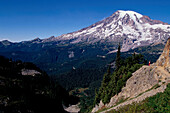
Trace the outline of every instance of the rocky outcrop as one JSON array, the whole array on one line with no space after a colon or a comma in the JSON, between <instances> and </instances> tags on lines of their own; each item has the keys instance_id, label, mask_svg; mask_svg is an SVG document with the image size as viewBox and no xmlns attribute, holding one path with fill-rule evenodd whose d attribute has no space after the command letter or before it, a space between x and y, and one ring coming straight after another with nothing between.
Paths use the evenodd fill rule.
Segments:
<instances>
[{"instance_id":1,"label":"rocky outcrop","mask_svg":"<svg viewBox=\"0 0 170 113\"><path fill-rule=\"evenodd\" d=\"M32 75L30 76L40 75L41 73L35 70L27 69L22 69L21 72L22 75Z\"/></svg>"},{"instance_id":2,"label":"rocky outcrop","mask_svg":"<svg viewBox=\"0 0 170 113\"><path fill-rule=\"evenodd\" d=\"M148 97L154 96L156 94L162 92L164 92L166 88L166 84L164 84L158 88L151 90L137 97L138 98L130 99L112 108L102 112L100 113L106 113L104 112L110 111L114 109L117 109L115 110L119 109L119 108L129 104L131 104L135 102L137 102L137 103L142 101L146 99Z\"/></svg>"},{"instance_id":3,"label":"rocky outcrop","mask_svg":"<svg viewBox=\"0 0 170 113\"><path fill-rule=\"evenodd\" d=\"M92 113L96 112L101 109L103 108L101 107L105 107L104 102L103 104L102 99L99 104L100 105L95 105L95 106L92 111Z\"/></svg>"},{"instance_id":4,"label":"rocky outcrop","mask_svg":"<svg viewBox=\"0 0 170 113\"><path fill-rule=\"evenodd\" d=\"M165 23L158 20L151 20L151 18L147 16L143 16L141 19L143 23L148 23L152 25L155 24L159 24L168 25L168 23Z\"/></svg>"},{"instance_id":5,"label":"rocky outcrop","mask_svg":"<svg viewBox=\"0 0 170 113\"><path fill-rule=\"evenodd\" d=\"M139 102L147 98L148 97L152 96L159 92L163 92L166 88L166 84L169 83L170 83L170 70L169 72L170 67L170 63L169 59L170 59L169 55L170 43L170 38L169 38L163 52L159 58L156 63L155 63L150 66L144 66L132 74L132 77L131 77L127 80L126 85L119 94L112 97L109 103L105 105L100 102L99 106L96 105L95 108L93 108L92 112L95 112L104 107L108 108L114 106L116 107L114 107L109 110L113 109L117 109L122 106L133 103L134 102ZM126 101L116 106L115 105L122 99ZM161 86L158 88L153 88L156 86Z\"/></svg>"},{"instance_id":6,"label":"rocky outcrop","mask_svg":"<svg viewBox=\"0 0 170 113\"><path fill-rule=\"evenodd\" d=\"M132 74L133 76L127 80L126 85L127 86L123 88L121 92L122 93L119 93L118 97L121 98L133 98L140 94L141 93L151 88L156 84L158 83L158 80L154 77L155 75L155 71L156 69L152 67L146 66L144 66L138 70L134 73ZM111 99L110 105L115 103L111 100L116 100L115 99Z\"/></svg>"},{"instance_id":7,"label":"rocky outcrop","mask_svg":"<svg viewBox=\"0 0 170 113\"><path fill-rule=\"evenodd\" d=\"M126 99L131 100L129 99L135 98L141 94L152 88L156 85L159 84L160 80L162 82L168 82L166 81L170 79L169 73L159 68L162 68L158 66L144 66L132 74L133 76L127 80L126 85L119 94L111 98L110 103L106 106L109 107L116 105L119 100L122 99Z\"/></svg>"},{"instance_id":8,"label":"rocky outcrop","mask_svg":"<svg viewBox=\"0 0 170 113\"><path fill-rule=\"evenodd\" d=\"M77 113L81 110L80 109L78 106L78 104L76 105L72 105L64 109L66 111L70 113Z\"/></svg>"},{"instance_id":9,"label":"rocky outcrop","mask_svg":"<svg viewBox=\"0 0 170 113\"><path fill-rule=\"evenodd\" d=\"M164 50L160 57L159 58L156 63L157 66L161 66L165 68L164 69L168 71L170 74L170 38L169 38L166 45L165 46Z\"/></svg>"},{"instance_id":10,"label":"rocky outcrop","mask_svg":"<svg viewBox=\"0 0 170 113\"><path fill-rule=\"evenodd\" d=\"M138 102L145 99L146 98L154 95L150 95L150 93L147 95L145 92L157 85L162 83L163 82L169 82L170 78L170 74L161 67L159 66L155 66L155 64L154 64L150 66L144 66L142 67L131 75L133 76L131 77L127 80L126 85L119 94L112 97L109 103L105 105L104 105L101 100L98 106L97 104L94 109L93 107L92 113L93 112L95 112L104 107L108 107L107 108L111 107L115 105L121 100L127 100L128 102L125 104L123 105L130 104L133 102ZM138 99L137 97L142 94L143 93L146 95L144 96L140 96ZM153 94L156 94L156 90L155 91L154 89ZM130 99L132 101L129 101ZM115 108L117 108L116 106Z\"/></svg>"}]
</instances>

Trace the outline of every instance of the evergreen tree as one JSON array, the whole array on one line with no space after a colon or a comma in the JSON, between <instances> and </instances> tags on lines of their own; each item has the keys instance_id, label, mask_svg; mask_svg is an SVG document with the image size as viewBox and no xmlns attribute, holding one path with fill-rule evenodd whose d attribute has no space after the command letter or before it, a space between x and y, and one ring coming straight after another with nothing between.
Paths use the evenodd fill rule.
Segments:
<instances>
[{"instance_id":1,"label":"evergreen tree","mask_svg":"<svg viewBox=\"0 0 170 113\"><path fill-rule=\"evenodd\" d=\"M111 66L109 65L107 72L106 74L105 72L102 83L102 87L105 88L108 84L110 80L110 78L111 70L110 72Z\"/></svg>"},{"instance_id":2,"label":"evergreen tree","mask_svg":"<svg viewBox=\"0 0 170 113\"><path fill-rule=\"evenodd\" d=\"M98 93L97 88L95 88L95 97L93 105L94 106L99 103L100 99Z\"/></svg>"},{"instance_id":3,"label":"evergreen tree","mask_svg":"<svg viewBox=\"0 0 170 113\"><path fill-rule=\"evenodd\" d=\"M134 51L132 58L133 65L134 64L137 62L136 59L137 61L136 56L136 55Z\"/></svg>"},{"instance_id":4,"label":"evergreen tree","mask_svg":"<svg viewBox=\"0 0 170 113\"><path fill-rule=\"evenodd\" d=\"M105 104L109 102L109 96L107 92L104 97L104 99L102 99L103 103ZM108 91L108 90L107 89L107 91Z\"/></svg>"},{"instance_id":5,"label":"evergreen tree","mask_svg":"<svg viewBox=\"0 0 170 113\"><path fill-rule=\"evenodd\" d=\"M120 46L120 42L118 48L118 49L116 57L116 71L118 71L121 66L120 61L121 63L120 59L121 60L120 54L121 55L120 51L121 47Z\"/></svg>"},{"instance_id":6,"label":"evergreen tree","mask_svg":"<svg viewBox=\"0 0 170 113\"><path fill-rule=\"evenodd\" d=\"M108 75L112 74L111 73L111 65L109 64L107 72Z\"/></svg>"},{"instance_id":7,"label":"evergreen tree","mask_svg":"<svg viewBox=\"0 0 170 113\"><path fill-rule=\"evenodd\" d=\"M133 56L135 59L136 54L134 51Z\"/></svg>"},{"instance_id":8,"label":"evergreen tree","mask_svg":"<svg viewBox=\"0 0 170 113\"><path fill-rule=\"evenodd\" d=\"M107 88L106 88L108 85L111 78L110 79L111 74L111 70L109 69L111 69L111 65L110 64L107 71L108 72L104 74L102 84L101 82L101 86L98 93L97 98L95 98L96 103L98 101L100 101L101 98L103 102L104 100L104 99L107 94ZM98 99L98 98L99 98L100 99ZM106 99L105 98L105 100L106 100Z\"/></svg>"}]
</instances>

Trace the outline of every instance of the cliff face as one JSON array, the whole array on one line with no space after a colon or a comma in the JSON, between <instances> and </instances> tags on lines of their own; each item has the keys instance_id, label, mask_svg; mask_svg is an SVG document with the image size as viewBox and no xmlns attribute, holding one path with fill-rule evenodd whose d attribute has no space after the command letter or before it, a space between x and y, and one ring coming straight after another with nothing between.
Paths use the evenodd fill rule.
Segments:
<instances>
[{"instance_id":1,"label":"cliff face","mask_svg":"<svg viewBox=\"0 0 170 113\"><path fill-rule=\"evenodd\" d=\"M170 73L170 38L169 38L166 44L163 52L159 58L156 63L157 66L161 66Z\"/></svg>"},{"instance_id":2,"label":"cliff face","mask_svg":"<svg viewBox=\"0 0 170 113\"><path fill-rule=\"evenodd\" d=\"M170 42L170 38L169 38L163 52L159 58L156 63L155 63L150 66L144 66L132 74L132 77L131 77L127 80L126 85L119 94L112 97L109 103L105 105L104 105L101 100L98 107L96 104L95 108L93 108L92 112L95 112L104 107L108 108L114 106L121 100L126 100L125 102L121 104L121 106L125 105L130 104L133 102L139 102L145 99L158 93L159 92L163 92L166 88L166 84L170 83L170 60L169 56ZM156 86L161 86L158 88L156 88ZM118 107L115 107L115 109L118 109ZM150 92L152 93L149 93Z\"/></svg>"}]
</instances>

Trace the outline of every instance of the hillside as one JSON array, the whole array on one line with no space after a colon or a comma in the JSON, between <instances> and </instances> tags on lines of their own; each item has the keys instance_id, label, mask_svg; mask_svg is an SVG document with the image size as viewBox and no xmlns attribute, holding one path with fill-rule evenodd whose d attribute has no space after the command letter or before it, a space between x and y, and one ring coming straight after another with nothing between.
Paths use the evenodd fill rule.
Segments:
<instances>
[{"instance_id":1,"label":"hillside","mask_svg":"<svg viewBox=\"0 0 170 113\"><path fill-rule=\"evenodd\" d=\"M103 105L103 100L100 100L100 103L93 108L92 112L95 112L104 108L108 108L108 110L102 112L104 112L114 110L114 109L117 110L122 107L126 105L131 104L135 102L138 103L144 100L149 97L156 95L157 93L164 92L167 86L170 82L170 71L169 73L170 63L169 51L170 47L170 38L169 38L163 52L159 58L156 62L149 66L142 66L140 69L133 73L131 77L126 81L126 85L120 90L122 91L118 93L110 99L110 101L104 104Z\"/></svg>"},{"instance_id":2,"label":"hillside","mask_svg":"<svg viewBox=\"0 0 170 113\"><path fill-rule=\"evenodd\" d=\"M55 81L51 79L50 78L46 73L41 70L35 65L33 63L18 61L12 61L12 59L8 59L2 56L0 56L0 112L5 113L38 113L57 112L61 112L59 113L65 112L62 105L63 103L66 107L69 104L73 104L74 102L70 99L72 99L69 95L64 88L63 88ZM77 98L74 98L75 102Z\"/></svg>"},{"instance_id":3,"label":"hillside","mask_svg":"<svg viewBox=\"0 0 170 113\"><path fill-rule=\"evenodd\" d=\"M155 86L155 90L149 91L144 95L145 100L141 100L137 102L134 99L135 103L134 101L133 103L129 101L130 102L129 104L127 100L125 103L122 103L108 110L107 113L120 113L125 112L127 113L138 112L142 113L141 112L153 113L157 112L155 113L166 113L170 111L169 105L170 106L169 100L170 100L169 96L170 90L170 84L168 84L167 87L161 88L156 88ZM152 96L150 97L146 97L147 95ZM140 96L135 99L137 99L141 98ZM161 90L162 88L162 92ZM105 110L104 112L106 112ZM158 94L155 94L156 93Z\"/></svg>"}]
</instances>

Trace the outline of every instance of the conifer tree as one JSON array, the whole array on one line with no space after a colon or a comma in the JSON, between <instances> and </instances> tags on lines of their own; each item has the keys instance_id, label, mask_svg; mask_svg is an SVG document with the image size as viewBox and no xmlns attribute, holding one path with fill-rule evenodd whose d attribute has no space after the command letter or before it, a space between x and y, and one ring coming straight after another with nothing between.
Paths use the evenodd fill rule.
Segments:
<instances>
[{"instance_id":1,"label":"conifer tree","mask_svg":"<svg viewBox=\"0 0 170 113\"><path fill-rule=\"evenodd\" d=\"M97 91L97 88L95 88L95 99L93 105L94 106L99 103L100 99Z\"/></svg>"},{"instance_id":2,"label":"conifer tree","mask_svg":"<svg viewBox=\"0 0 170 113\"><path fill-rule=\"evenodd\" d=\"M103 100L107 92L106 86L107 87L111 78L110 79L111 74L111 70L110 72L111 67L110 64L107 71L108 72L104 74L102 84L101 82L101 86L99 90L99 93L101 93L100 98L101 99ZM99 96L99 95L98 94L98 96Z\"/></svg>"},{"instance_id":3,"label":"conifer tree","mask_svg":"<svg viewBox=\"0 0 170 113\"><path fill-rule=\"evenodd\" d=\"M102 87L105 88L108 84L110 80L110 76L111 72L110 70L111 68L110 64L107 71L108 72L104 74L102 83Z\"/></svg>"},{"instance_id":4,"label":"conifer tree","mask_svg":"<svg viewBox=\"0 0 170 113\"><path fill-rule=\"evenodd\" d=\"M119 69L121 65L120 62L121 58L120 55L121 55L120 51L121 47L120 46L120 42L118 48L118 49L116 57L116 71L118 71L118 69Z\"/></svg>"}]
</instances>

